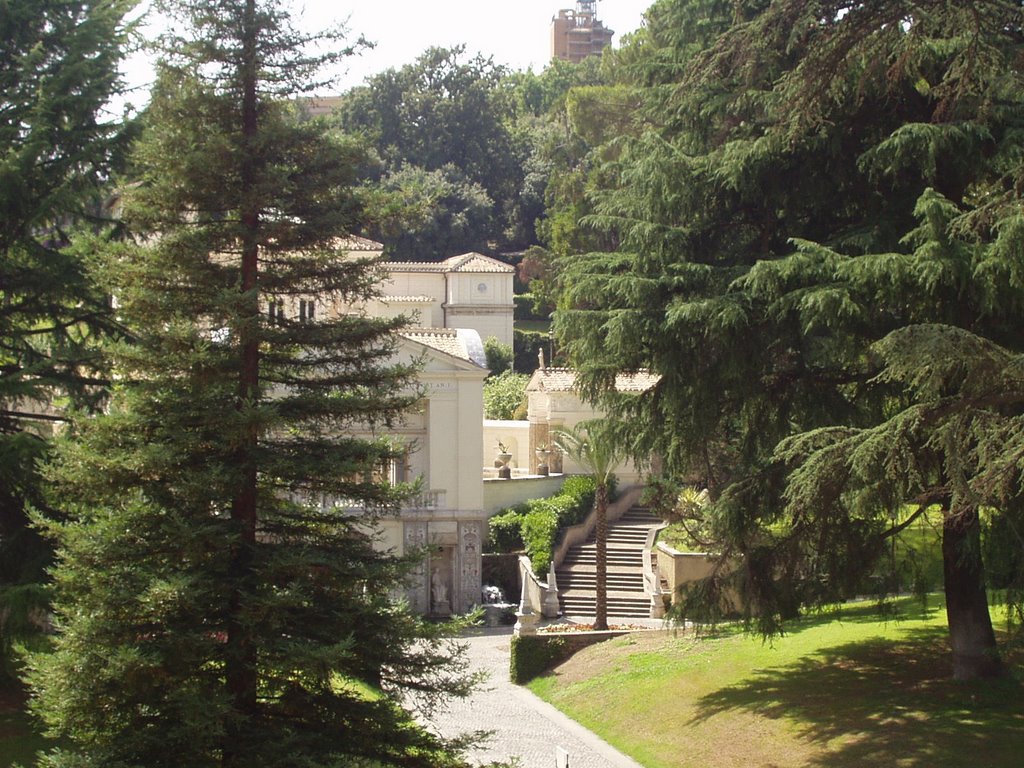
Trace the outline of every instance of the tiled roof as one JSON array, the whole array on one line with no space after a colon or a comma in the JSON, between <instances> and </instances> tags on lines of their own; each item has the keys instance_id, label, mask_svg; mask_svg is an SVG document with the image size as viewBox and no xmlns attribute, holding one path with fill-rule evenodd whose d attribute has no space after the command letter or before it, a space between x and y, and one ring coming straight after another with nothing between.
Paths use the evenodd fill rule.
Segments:
<instances>
[{"instance_id":1,"label":"tiled roof","mask_svg":"<svg viewBox=\"0 0 1024 768\"><path fill-rule=\"evenodd\" d=\"M527 388L531 391L566 392L574 391L577 377L577 372L569 368L546 367L535 371ZM621 392L643 392L648 390L658 383L661 377L644 371L629 373L621 373L616 375L615 390Z\"/></svg>"},{"instance_id":2,"label":"tiled roof","mask_svg":"<svg viewBox=\"0 0 1024 768\"><path fill-rule=\"evenodd\" d=\"M381 295L378 300L388 303L431 303L437 300L435 298L424 295Z\"/></svg>"},{"instance_id":3,"label":"tiled roof","mask_svg":"<svg viewBox=\"0 0 1024 768\"><path fill-rule=\"evenodd\" d=\"M408 329L401 331L401 336L436 350L466 361L471 361L468 351L460 339L456 329L430 328L432 329Z\"/></svg>"},{"instance_id":4,"label":"tiled roof","mask_svg":"<svg viewBox=\"0 0 1024 768\"><path fill-rule=\"evenodd\" d=\"M369 239L354 235L349 235L340 239L335 243L339 249L343 249L348 252L382 252L384 247L381 243Z\"/></svg>"},{"instance_id":5,"label":"tiled roof","mask_svg":"<svg viewBox=\"0 0 1024 768\"><path fill-rule=\"evenodd\" d=\"M455 272L488 273L510 273L515 271L514 267L492 258L475 252L449 258L445 262L448 266L448 271Z\"/></svg>"},{"instance_id":6,"label":"tiled roof","mask_svg":"<svg viewBox=\"0 0 1024 768\"><path fill-rule=\"evenodd\" d=\"M388 272L433 272L442 273L448 270L444 262L393 262L390 261L381 263L381 268Z\"/></svg>"},{"instance_id":7,"label":"tiled roof","mask_svg":"<svg viewBox=\"0 0 1024 768\"><path fill-rule=\"evenodd\" d=\"M457 272L480 273L511 273L515 271L513 267L498 260L479 253L472 252L452 257L440 262L386 262L382 264L382 268L390 272Z\"/></svg>"}]
</instances>

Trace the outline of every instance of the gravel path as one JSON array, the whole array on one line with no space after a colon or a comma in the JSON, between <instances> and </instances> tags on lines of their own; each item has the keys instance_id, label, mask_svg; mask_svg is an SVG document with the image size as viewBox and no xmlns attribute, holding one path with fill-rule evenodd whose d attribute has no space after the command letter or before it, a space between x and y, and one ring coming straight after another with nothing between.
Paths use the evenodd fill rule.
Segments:
<instances>
[{"instance_id":1,"label":"gravel path","mask_svg":"<svg viewBox=\"0 0 1024 768\"><path fill-rule=\"evenodd\" d=\"M511 628L478 630L466 638L469 662L473 670L487 670L490 678L466 700L452 702L445 710L435 713L428 723L437 733L447 736L480 729L493 731L492 739L471 751L470 758L477 765L484 765L492 761L518 759L520 768L643 768L638 763L623 755L589 731L525 689L509 682L509 655Z\"/></svg>"}]
</instances>

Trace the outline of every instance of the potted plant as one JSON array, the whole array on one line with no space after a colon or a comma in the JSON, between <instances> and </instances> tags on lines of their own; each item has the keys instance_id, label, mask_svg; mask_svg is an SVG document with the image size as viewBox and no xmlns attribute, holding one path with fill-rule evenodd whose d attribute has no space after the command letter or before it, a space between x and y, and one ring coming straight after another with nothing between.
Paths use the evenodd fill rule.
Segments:
<instances>
[{"instance_id":1,"label":"potted plant","mask_svg":"<svg viewBox=\"0 0 1024 768\"><path fill-rule=\"evenodd\" d=\"M508 450L505 444L499 439L497 442L498 453L495 460L495 465L498 469L498 477L504 479L510 479L511 475L511 470L508 464L512 458L512 454Z\"/></svg>"},{"instance_id":2,"label":"potted plant","mask_svg":"<svg viewBox=\"0 0 1024 768\"><path fill-rule=\"evenodd\" d=\"M496 460L500 461L502 466L506 466L512 458L512 454L508 450L506 445L499 439L497 443L498 454L497 452Z\"/></svg>"}]
</instances>

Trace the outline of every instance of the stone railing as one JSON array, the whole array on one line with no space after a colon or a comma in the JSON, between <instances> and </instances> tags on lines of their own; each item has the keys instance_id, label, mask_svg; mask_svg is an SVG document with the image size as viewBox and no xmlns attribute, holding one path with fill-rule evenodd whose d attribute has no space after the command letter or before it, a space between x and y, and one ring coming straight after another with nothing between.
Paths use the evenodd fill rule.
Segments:
<instances>
[{"instance_id":1,"label":"stone railing","mask_svg":"<svg viewBox=\"0 0 1024 768\"><path fill-rule=\"evenodd\" d=\"M644 590L650 601L650 618L664 618L666 605L665 595L672 596L671 588L665 591L661 585L662 580L659 568L655 566L655 558L653 551L659 533L667 527L667 522L649 530L642 554L642 559Z\"/></svg>"},{"instance_id":2,"label":"stone railing","mask_svg":"<svg viewBox=\"0 0 1024 768\"><path fill-rule=\"evenodd\" d=\"M593 509L583 522L566 528L559 543L552 554L552 568L557 568L561 564L571 548L585 542L596 527L596 514ZM620 490L617 500L608 506L606 518L609 525L615 522L639 501L644 488L642 485L632 485Z\"/></svg>"},{"instance_id":3,"label":"stone railing","mask_svg":"<svg viewBox=\"0 0 1024 768\"><path fill-rule=\"evenodd\" d=\"M736 561L721 562L721 558L717 554L702 552L681 552L660 541L656 546L658 557L658 578L667 582L670 588L664 592L675 598L681 586L704 580L718 572L721 576L727 576L739 566ZM734 588L728 588L723 595L723 606L730 611L739 611L743 603L739 594Z\"/></svg>"},{"instance_id":4,"label":"stone railing","mask_svg":"<svg viewBox=\"0 0 1024 768\"><path fill-rule=\"evenodd\" d=\"M533 571L532 564L528 556L519 555L519 564L522 587L520 604L517 613L517 622L514 628L515 634L535 634L536 625L541 618L556 618L560 612L557 584L553 564L549 571L549 579L547 583L539 580Z\"/></svg>"},{"instance_id":5,"label":"stone railing","mask_svg":"<svg viewBox=\"0 0 1024 768\"><path fill-rule=\"evenodd\" d=\"M422 491L406 500L402 505L402 509L409 510L423 510L444 509L446 502L446 489L430 489ZM367 511L371 508L364 500L355 498L328 496L324 495L319 498L319 506L323 511L340 510L354 514L359 514ZM292 499L301 503L300 497L292 494Z\"/></svg>"},{"instance_id":6,"label":"stone railing","mask_svg":"<svg viewBox=\"0 0 1024 768\"><path fill-rule=\"evenodd\" d=\"M441 509L445 508L446 498L446 490L442 489L432 489L423 491L410 499L403 504L403 508L414 509Z\"/></svg>"}]
</instances>

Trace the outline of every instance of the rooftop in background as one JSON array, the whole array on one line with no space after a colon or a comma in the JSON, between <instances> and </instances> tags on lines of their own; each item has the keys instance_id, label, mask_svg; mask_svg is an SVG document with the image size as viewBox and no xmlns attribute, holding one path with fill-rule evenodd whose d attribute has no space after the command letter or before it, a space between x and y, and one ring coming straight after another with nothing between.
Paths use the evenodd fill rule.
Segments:
<instances>
[{"instance_id":1,"label":"rooftop in background","mask_svg":"<svg viewBox=\"0 0 1024 768\"><path fill-rule=\"evenodd\" d=\"M431 328L411 328L399 332L401 336L405 338L437 351L481 367L486 367L486 362L480 337L475 331L467 329Z\"/></svg>"},{"instance_id":2,"label":"rooftop in background","mask_svg":"<svg viewBox=\"0 0 1024 768\"><path fill-rule=\"evenodd\" d=\"M577 373L574 369L559 367L543 367L536 370L527 386L527 391L566 392L575 392L577 377ZM660 376L645 371L616 374L615 387L616 391L623 392L644 392L655 386L660 381Z\"/></svg>"},{"instance_id":3,"label":"rooftop in background","mask_svg":"<svg viewBox=\"0 0 1024 768\"><path fill-rule=\"evenodd\" d=\"M471 252L465 254L454 256L439 262L386 262L384 266L390 272L453 272L476 273L513 273L515 268L498 260L476 252Z\"/></svg>"}]
</instances>

